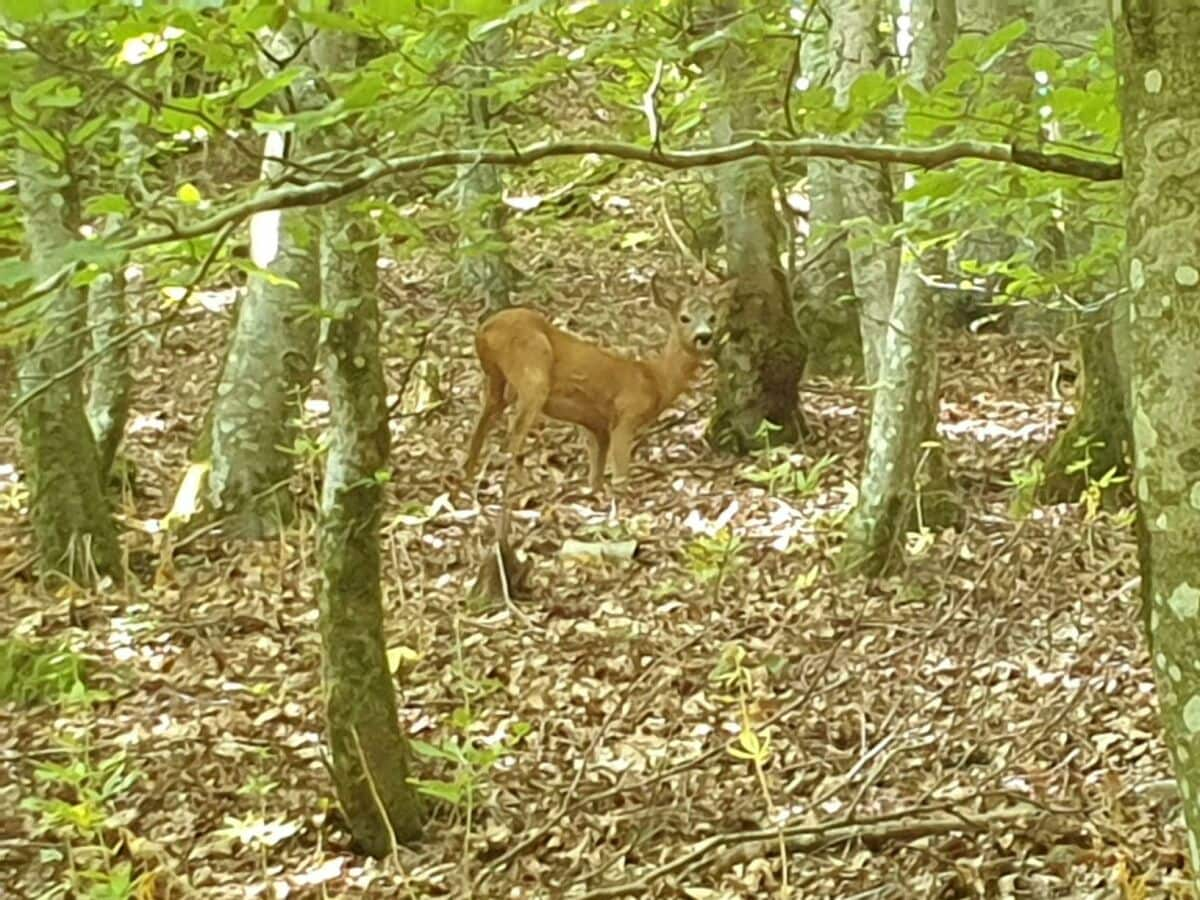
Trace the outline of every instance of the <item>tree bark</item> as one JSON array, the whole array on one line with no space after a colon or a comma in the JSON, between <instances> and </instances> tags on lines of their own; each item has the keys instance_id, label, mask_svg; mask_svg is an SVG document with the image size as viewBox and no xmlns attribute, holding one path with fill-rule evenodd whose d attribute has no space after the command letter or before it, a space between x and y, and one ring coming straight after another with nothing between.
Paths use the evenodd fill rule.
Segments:
<instances>
[{"instance_id":1,"label":"tree bark","mask_svg":"<svg viewBox=\"0 0 1200 900\"><path fill-rule=\"evenodd\" d=\"M841 562L848 568L875 574L885 569L897 541L907 530L944 524L955 512L946 485L944 452L936 435L939 406L937 345L938 317L931 292L921 277L945 263L940 254L904 252L887 328L883 335L878 386L874 393L866 460L857 505L849 521ZM910 78L916 88L926 90L941 77L946 55L956 35L953 0L913 0L911 7L913 38Z\"/></svg>"},{"instance_id":2,"label":"tree bark","mask_svg":"<svg viewBox=\"0 0 1200 900\"><path fill-rule=\"evenodd\" d=\"M878 381L889 312L897 280L899 253L895 247L874 245L869 229L857 225L852 231L849 251L854 288L858 298L865 375L868 385ZM842 0L831 5L832 41L836 66L834 82L838 104L850 105L850 89L860 76L878 69L885 58L880 33L880 21L885 9L883 0ZM890 176L886 166L855 163L839 163L836 167L845 217L884 226L894 223ZM883 129L879 122L867 122L859 131L858 138L881 138Z\"/></svg>"},{"instance_id":3,"label":"tree bark","mask_svg":"<svg viewBox=\"0 0 1200 900\"><path fill-rule=\"evenodd\" d=\"M89 584L99 576L121 577L121 555L116 531L104 492L97 449L86 414L81 372L62 376L82 359L87 321L87 299L85 289L67 284L54 291L42 314L42 328L24 349L18 364L18 402L22 403L21 442L32 517L42 571ZM53 274L55 256L77 237L79 222L78 186L66 162L60 165L24 149L17 150L17 171L28 251L41 278Z\"/></svg>"},{"instance_id":4,"label":"tree bark","mask_svg":"<svg viewBox=\"0 0 1200 900\"><path fill-rule=\"evenodd\" d=\"M254 540L273 536L292 520L295 506L289 483L296 462L292 449L303 404L312 380L317 337L320 276L317 259L319 222L313 213L302 208L255 213L250 222L250 253L253 263L270 275L251 273L237 312L213 400L192 454L192 465L206 469L204 497L209 513L222 517L226 533ZM297 107L314 107L318 93L312 81L291 86ZM284 31L272 39L282 58L292 54L297 36ZM267 156L281 156L285 150L281 133L266 138ZM279 163L264 159L261 176L265 183L278 174Z\"/></svg>"},{"instance_id":5,"label":"tree bark","mask_svg":"<svg viewBox=\"0 0 1200 900\"><path fill-rule=\"evenodd\" d=\"M1049 503L1077 501L1088 485L1111 471L1118 476L1128 475L1127 451L1130 440L1125 394L1128 373L1122 374L1118 351L1121 339L1116 330L1127 327L1127 314L1114 299L1097 311L1074 316L1081 373L1076 385L1074 415L1046 452L1043 464L1044 479L1038 494L1039 501ZM1054 47L1065 57L1077 56L1093 43L1107 24L1107 4L1101 0L1036 0L1035 25L1039 37L1055 41ZM1080 202L1069 204L1063 217L1069 228L1053 246L1072 257L1085 255L1091 248L1094 231ZM1084 286L1085 294L1116 294L1116 276Z\"/></svg>"},{"instance_id":6,"label":"tree bark","mask_svg":"<svg viewBox=\"0 0 1200 900\"><path fill-rule=\"evenodd\" d=\"M394 688L386 661L381 596L379 539L383 485L380 475L389 468L389 432L385 384L379 350L380 317L376 291L377 248L371 223L344 200L324 208L320 244L323 312L321 351L325 383L331 406L330 434L318 534L318 555L321 572L320 627L323 651L322 671L333 775L338 799L357 845L374 857L389 854L395 841L411 841L421 835L422 811L418 796L409 781L409 749L398 722ZM344 71L356 65L355 38L346 34L321 33L312 44L313 59L323 71ZM353 142L348 131L330 129L325 135Z\"/></svg>"},{"instance_id":7,"label":"tree bark","mask_svg":"<svg viewBox=\"0 0 1200 900\"><path fill-rule=\"evenodd\" d=\"M128 311L127 286L124 266L118 266L99 276L88 288L88 321L91 332L93 351L99 354L92 366L88 385L86 413L97 448L100 478L108 480L123 436L129 410L132 377L128 342L121 342L116 339L127 326ZM128 178L136 172L142 156L142 146L132 126L125 126L119 141L120 154L119 175ZM111 235L124 223L124 215L110 214L104 222L104 232Z\"/></svg>"},{"instance_id":8,"label":"tree bark","mask_svg":"<svg viewBox=\"0 0 1200 900\"><path fill-rule=\"evenodd\" d=\"M809 234L805 244L806 263L798 285L797 324L808 350L806 374L862 376L863 368L863 350L858 307L854 293L850 256L842 224L845 217L836 163L814 158L806 162L809 208ZM801 69L811 85L823 84L832 76L828 31L823 28L825 20L821 14L808 16L808 29L801 50Z\"/></svg>"},{"instance_id":9,"label":"tree bark","mask_svg":"<svg viewBox=\"0 0 1200 900\"><path fill-rule=\"evenodd\" d=\"M465 286L482 294L490 313L510 306L514 273L507 259L504 229L503 180L500 168L487 164L471 164L460 168L458 191L459 220L464 230L459 242L461 258L460 272ZM468 51L469 70L464 80L469 125L467 133L473 146L483 146L491 128L492 113L488 97L482 92L490 83L491 70L503 62L508 47L507 30L498 27L481 42L472 45Z\"/></svg>"},{"instance_id":10,"label":"tree bark","mask_svg":"<svg viewBox=\"0 0 1200 900\"><path fill-rule=\"evenodd\" d=\"M798 405L798 388L806 354L793 315L790 289L780 265L783 226L773 198L774 180L768 163L756 160L725 167L719 174L717 184L728 271L736 280L736 289L727 307L720 311L715 408L708 426L708 440L715 448L739 455L767 444L789 444L799 440L803 427ZM759 120L755 96L745 90L750 62L743 48L731 42L724 47L719 59L722 103L711 113L710 126L714 141L721 144L734 140L741 134L755 131ZM740 6L735 1L714 4L717 14L734 15Z\"/></svg>"},{"instance_id":11,"label":"tree bark","mask_svg":"<svg viewBox=\"0 0 1200 900\"><path fill-rule=\"evenodd\" d=\"M1200 110L1194 101L1200 88L1200 11L1192 0L1127 0L1114 6L1120 100L1122 105L1127 205L1128 270L1134 352L1131 393L1143 600L1164 731L1183 800L1193 875L1200 871L1200 669L1197 665L1200 642L1200 570L1195 549L1200 545L1200 376L1200 267L1196 252L1196 236L1200 231Z\"/></svg>"},{"instance_id":12,"label":"tree bark","mask_svg":"<svg viewBox=\"0 0 1200 900\"><path fill-rule=\"evenodd\" d=\"M1114 334L1114 303L1110 302L1093 314L1079 316L1079 351L1080 373L1076 384L1075 411L1067 425L1048 449L1043 465L1044 476L1038 499L1048 503L1076 501L1091 483L1111 472L1119 476L1127 475L1126 453L1129 441L1128 421L1125 414L1123 381L1118 364Z\"/></svg>"}]
</instances>

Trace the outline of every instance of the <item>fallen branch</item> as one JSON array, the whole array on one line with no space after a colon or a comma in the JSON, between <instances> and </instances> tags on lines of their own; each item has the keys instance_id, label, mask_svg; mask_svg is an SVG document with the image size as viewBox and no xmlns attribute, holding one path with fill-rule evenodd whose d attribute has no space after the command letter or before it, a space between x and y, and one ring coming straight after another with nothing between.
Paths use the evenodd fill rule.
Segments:
<instances>
[{"instance_id":1,"label":"fallen branch","mask_svg":"<svg viewBox=\"0 0 1200 900\"><path fill-rule=\"evenodd\" d=\"M998 825L1013 824L1032 817L1045 818L1048 813L1032 805L1020 804L980 814L961 812L930 812L928 808L906 811L890 816L856 822L844 821L813 826L798 826L783 829L784 845L789 853L810 854L838 844L855 841L872 844L891 843L951 833L983 833ZM779 829L770 829L715 835L697 843L688 850L636 880L599 888L581 895L583 900L648 895L659 880L674 873L694 870L703 865L707 872L718 872L752 860L777 854L780 850Z\"/></svg>"}]
</instances>

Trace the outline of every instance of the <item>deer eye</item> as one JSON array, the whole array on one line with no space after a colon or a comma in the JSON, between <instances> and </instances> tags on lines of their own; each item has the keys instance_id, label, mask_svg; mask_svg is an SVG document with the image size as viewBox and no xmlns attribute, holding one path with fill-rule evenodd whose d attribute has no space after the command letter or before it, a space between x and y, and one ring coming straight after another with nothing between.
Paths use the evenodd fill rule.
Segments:
<instances>
[{"instance_id":1,"label":"deer eye","mask_svg":"<svg viewBox=\"0 0 1200 900\"><path fill-rule=\"evenodd\" d=\"M679 320L681 324L686 325L691 322L691 317L688 313L684 313L679 316Z\"/></svg>"}]
</instances>

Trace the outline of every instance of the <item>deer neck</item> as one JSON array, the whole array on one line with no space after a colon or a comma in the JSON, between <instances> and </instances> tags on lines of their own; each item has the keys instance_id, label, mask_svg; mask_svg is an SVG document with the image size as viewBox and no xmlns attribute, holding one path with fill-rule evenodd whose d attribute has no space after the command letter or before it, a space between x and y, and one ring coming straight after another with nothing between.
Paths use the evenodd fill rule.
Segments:
<instances>
[{"instance_id":1,"label":"deer neck","mask_svg":"<svg viewBox=\"0 0 1200 900\"><path fill-rule=\"evenodd\" d=\"M646 362L654 377L659 393L659 412L671 404L690 384L700 364L699 357L672 335L662 350Z\"/></svg>"}]
</instances>

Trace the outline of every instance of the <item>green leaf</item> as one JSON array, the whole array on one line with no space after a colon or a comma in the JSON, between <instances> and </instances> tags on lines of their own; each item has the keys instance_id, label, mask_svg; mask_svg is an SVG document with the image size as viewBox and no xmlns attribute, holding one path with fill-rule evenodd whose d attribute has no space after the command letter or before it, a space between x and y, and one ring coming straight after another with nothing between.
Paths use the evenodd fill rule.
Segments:
<instances>
[{"instance_id":1,"label":"green leaf","mask_svg":"<svg viewBox=\"0 0 1200 900\"><path fill-rule=\"evenodd\" d=\"M378 73L368 73L359 79L344 96L344 101L347 108L358 109L373 105L377 100L384 87L384 80L382 75Z\"/></svg>"},{"instance_id":2,"label":"green leaf","mask_svg":"<svg viewBox=\"0 0 1200 900\"><path fill-rule=\"evenodd\" d=\"M1056 49L1043 45L1039 45L1030 52L1028 59L1028 67L1032 72L1043 71L1050 73L1057 71L1062 62L1062 56Z\"/></svg>"},{"instance_id":3,"label":"green leaf","mask_svg":"<svg viewBox=\"0 0 1200 900\"><path fill-rule=\"evenodd\" d=\"M19 131L16 135L19 145L26 150L37 155L42 156L55 162L62 162L65 157L65 152L59 141L46 130L31 125Z\"/></svg>"},{"instance_id":4,"label":"green leaf","mask_svg":"<svg viewBox=\"0 0 1200 900\"><path fill-rule=\"evenodd\" d=\"M262 80L248 87L239 94L236 99L236 105L242 109L247 109L256 105L267 96L289 85L301 74L302 70L295 67L291 67L276 75Z\"/></svg>"},{"instance_id":5,"label":"green leaf","mask_svg":"<svg viewBox=\"0 0 1200 900\"><path fill-rule=\"evenodd\" d=\"M97 116L80 125L71 132L68 139L71 144L76 146L80 146L85 144L108 124L109 120L104 116Z\"/></svg>"},{"instance_id":6,"label":"green leaf","mask_svg":"<svg viewBox=\"0 0 1200 900\"><path fill-rule=\"evenodd\" d=\"M414 779L409 779L410 783L414 785L420 793L446 802L455 805L461 804L464 796L464 786L454 783L441 781Z\"/></svg>"},{"instance_id":7,"label":"green leaf","mask_svg":"<svg viewBox=\"0 0 1200 900\"><path fill-rule=\"evenodd\" d=\"M471 27L470 32L471 38L477 39L497 29L502 28L521 17L535 13L545 5L546 0L526 0L526 2L520 3L510 9L502 15Z\"/></svg>"},{"instance_id":8,"label":"green leaf","mask_svg":"<svg viewBox=\"0 0 1200 900\"><path fill-rule=\"evenodd\" d=\"M194 184L187 182L180 186L177 192L177 196L180 201L187 205L195 205L201 202L202 198L200 191Z\"/></svg>"},{"instance_id":9,"label":"green leaf","mask_svg":"<svg viewBox=\"0 0 1200 900\"><path fill-rule=\"evenodd\" d=\"M416 0L365 0L363 10L366 15L389 25L405 24L411 21L417 12Z\"/></svg>"},{"instance_id":10,"label":"green leaf","mask_svg":"<svg viewBox=\"0 0 1200 900\"><path fill-rule=\"evenodd\" d=\"M130 210L130 204L122 194L109 193L96 196L89 199L84 206L84 214L88 217L96 217L106 215L127 215Z\"/></svg>"},{"instance_id":11,"label":"green leaf","mask_svg":"<svg viewBox=\"0 0 1200 900\"><path fill-rule=\"evenodd\" d=\"M1028 23L1023 19L1018 19L990 35L980 43L975 55L976 60L981 64L988 64L1007 49L1009 45L1024 35L1028 29Z\"/></svg>"},{"instance_id":12,"label":"green leaf","mask_svg":"<svg viewBox=\"0 0 1200 900\"><path fill-rule=\"evenodd\" d=\"M910 202L922 199L940 199L953 195L963 186L963 180L960 174L952 170L950 171L929 171L920 173L912 187L900 193L900 199L906 202Z\"/></svg>"},{"instance_id":13,"label":"green leaf","mask_svg":"<svg viewBox=\"0 0 1200 900\"><path fill-rule=\"evenodd\" d=\"M287 6L277 2L260 2L246 13L242 18L240 24L241 28L250 31L255 31L262 28L281 29L285 24L287 19Z\"/></svg>"},{"instance_id":14,"label":"green leaf","mask_svg":"<svg viewBox=\"0 0 1200 900\"><path fill-rule=\"evenodd\" d=\"M11 287L34 279L36 275L35 269L29 262L18 257L0 260L0 287Z\"/></svg>"},{"instance_id":15,"label":"green leaf","mask_svg":"<svg viewBox=\"0 0 1200 900\"><path fill-rule=\"evenodd\" d=\"M893 79L881 72L873 71L862 74L852 85L849 94L849 110L864 114L874 111L879 106L892 97L895 86Z\"/></svg>"}]
</instances>

